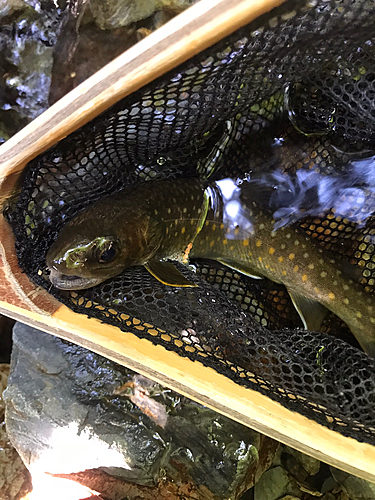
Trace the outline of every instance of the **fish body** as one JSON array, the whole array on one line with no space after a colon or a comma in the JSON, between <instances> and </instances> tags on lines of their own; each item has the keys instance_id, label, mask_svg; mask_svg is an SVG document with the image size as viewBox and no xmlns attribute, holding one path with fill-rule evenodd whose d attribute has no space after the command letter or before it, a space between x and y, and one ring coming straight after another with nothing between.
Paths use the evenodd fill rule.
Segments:
<instances>
[{"instance_id":1,"label":"fish body","mask_svg":"<svg viewBox=\"0 0 375 500\"><path fill-rule=\"evenodd\" d=\"M346 267L350 274L345 274L341 264L327 257L321 248L316 247L309 238L293 227L284 226L275 231L275 221L256 202L252 201L250 184L239 188L229 179L215 184L215 206L208 211L204 226L195 241L191 253L192 257L214 259L253 277L265 277L271 280L285 285L306 328L310 330L319 330L327 310L332 311L348 325L362 347L368 354L375 356L375 298L366 293L361 285L352 279L351 276L360 278L360 274L350 263ZM223 188L219 183L226 183L230 185Z\"/></svg>"},{"instance_id":2,"label":"fish body","mask_svg":"<svg viewBox=\"0 0 375 500\"><path fill-rule=\"evenodd\" d=\"M254 187L249 182L238 186L231 178L206 185L195 178L169 181L151 181L108 197L86 209L61 230L57 240L47 254L47 264L51 272L51 283L60 288L87 288L116 275L126 268L135 265L143 265L161 282L175 286L194 286L171 264L170 259L187 263L189 257L214 259L257 279L264 277L285 285L306 327L311 330L318 330L328 309L332 311L347 324L364 350L375 357L375 300L337 264L331 260L304 235L292 227L283 227L275 231L275 221L252 194ZM349 273L356 270L348 265Z\"/></svg>"}]
</instances>

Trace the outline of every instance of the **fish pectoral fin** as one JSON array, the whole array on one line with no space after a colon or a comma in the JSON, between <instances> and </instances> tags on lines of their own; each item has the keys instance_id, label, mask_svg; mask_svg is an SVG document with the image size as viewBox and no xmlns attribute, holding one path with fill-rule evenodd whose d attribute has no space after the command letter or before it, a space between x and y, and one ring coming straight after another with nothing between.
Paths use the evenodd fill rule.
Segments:
<instances>
[{"instance_id":1,"label":"fish pectoral fin","mask_svg":"<svg viewBox=\"0 0 375 500\"><path fill-rule=\"evenodd\" d=\"M287 290L299 315L304 325L307 330L316 331L320 331L320 329L324 319L328 312L328 310L320 303L302 295L295 291Z\"/></svg>"},{"instance_id":2,"label":"fish pectoral fin","mask_svg":"<svg viewBox=\"0 0 375 500\"><path fill-rule=\"evenodd\" d=\"M228 266L232 269L237 271L250 277L254 279L263 279L264 277L259 273L251 268L237 263L238 262L228 260L220 259L214 259L216 260L224 265Z\"/></svg>"},{"instance_id":3,"label":"fish pectoral fin","mask_svg":"<svg viewBox=\"0 0 375 500\"><path fill-rule=\"evenodd\" d=\"M163 261L152 259L143 266L159 281L164 284L169 286L182 287L197 287L198 285L192 282L185 278L181 272L171 262Z\"/></svg>"}]
</instances>

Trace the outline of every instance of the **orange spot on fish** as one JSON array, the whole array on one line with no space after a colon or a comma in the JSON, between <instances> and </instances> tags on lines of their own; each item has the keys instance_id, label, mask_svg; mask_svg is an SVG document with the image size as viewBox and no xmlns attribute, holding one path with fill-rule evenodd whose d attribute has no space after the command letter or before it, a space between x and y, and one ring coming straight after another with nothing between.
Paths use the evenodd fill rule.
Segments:
<instances>
[{"instance_id":1,"label":"orange spot on fish","mask_svg":"<svg viewBox=\"0 0 375 500\"><path fill-rule=\"evenodd\" d=\"M188 262L189 254L193 246L194 245L190 242L187 246L184 253L183 259L183 263L187 264Z\"/></svg>"}]
</instances>

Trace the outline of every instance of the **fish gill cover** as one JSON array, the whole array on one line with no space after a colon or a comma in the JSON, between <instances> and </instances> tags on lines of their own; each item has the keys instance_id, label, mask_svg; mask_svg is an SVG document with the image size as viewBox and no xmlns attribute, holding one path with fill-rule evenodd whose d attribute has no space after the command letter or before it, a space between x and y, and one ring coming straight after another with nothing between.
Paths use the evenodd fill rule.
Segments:
<instances>
[{"instance_id":1,"label":"fish gill cover","mask_svg":"<svg viewBox=\"0 0 375 500\"><path fill-rule=\"evenodd\" d=\"M179 270L199 287L179 288L163 285L142 267L134 267L97 286L86 290L62 291L51 287L46 274L45 256L61 227L81 209L108 194L141 181L196 176L217 180L228 177L257 184L259 196L266 196L276 228L293 224L330 258L331 254L360 271L365 295L373 296L375 280L374 223L375 87L375 4L366 0L290 0L120 102L31 162L24 173L23 187L17 203L5 214L14 229L20 266L34 282L43 287L74 311L92 316L209 366L240 384L262 392L283 405L343 434L375 445L375 361L360 350L338 318L329 315L320 333L305 331L284 286L265 280L256 281L213 261L194 261L195 271L178 264ZM348 342L333 336L339 332L347 336Z\"/></svg>"}]
</instances>

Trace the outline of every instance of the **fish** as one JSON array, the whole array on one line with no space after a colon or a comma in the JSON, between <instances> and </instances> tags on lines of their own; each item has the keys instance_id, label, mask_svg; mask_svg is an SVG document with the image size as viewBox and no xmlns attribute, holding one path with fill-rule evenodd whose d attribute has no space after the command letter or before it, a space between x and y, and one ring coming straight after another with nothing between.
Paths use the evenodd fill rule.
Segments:
<instances>
[{"instance_id":1,"label":"fish","mask_svg":"<svg viewBox=\"0 0 375 500\"><path fill-rule=\"evenodd\" d=\"M46 261L51 283L58 288L71 290L84 289L94 286L118 274L129 267L143 265L159 280L172 286L195 286L167 260L187 261L188 246L195 238L202 227L206 217L209 199L202 183L194 179L183 183L176 181L148 181L130 189L122 190L91 205L62 227L55 242L47 252ZM157 192L161 196L168 195L167 207L158 197Z\"/></svg>"},{"instance_id":2,"label":"fish","mask_svg":"<svg viewBox=\"0 0 375 500\"><path fill-rule=\"evenodd\" d=\"M259 188L250 182L239 183L229 178L210 182L192 178L148 181L108 196L85 209L63 227L47 253L46 261L51 283L58 288L68 290L85 289L101 283L130 267L142 265L159 281L169 286L194 287L197 283L186 278L175 266L174 261L188 264L190 258L206 258L215 260L255 279L267 278L285 286L306 329L318 332L327 312L331 311L346 323L366 353L375 358L375 298L364 291L360 282L360 271L353 266L330 258L295 226L284 226L275 230L275 221L260 201Z\"/></svg>"}]
</instances>

